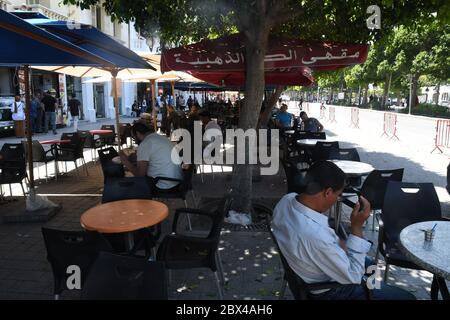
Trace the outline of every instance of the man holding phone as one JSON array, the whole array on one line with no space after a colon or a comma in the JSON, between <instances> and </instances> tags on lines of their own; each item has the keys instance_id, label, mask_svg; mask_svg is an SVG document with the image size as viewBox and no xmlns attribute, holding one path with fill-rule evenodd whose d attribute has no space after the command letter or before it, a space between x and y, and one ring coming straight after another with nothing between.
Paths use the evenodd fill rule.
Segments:
<instances>
[{"instance_id":1,"label":"man holding phone","mask_svg":"<svg viewBox=\"0 0 450 320\"><path fill-rule=\"evenodd\" d=\"M366 298L365 290L360 284L366 270L366 258L372 244L363 237L363 225L370 215L370 203L363 197L356 203L351 215L351 233L346 241L341 241L333 229L329 226L327 213L336 203L346 184L346 174L331 161L317 161L309 169L305 177L305 184L301 194L291 193L283 197L275 208L271 225L273 233L285 258L292 269L307 283L320 283L333 281L344 285L340 288L319 290L312 293L310 298L320 300L340 300L344 299L357 300ZM372 290L372 299L394 299L403 300L416 299L413 295L399 288L381 284L381 288Z\"/></svg>"}]
</instances>

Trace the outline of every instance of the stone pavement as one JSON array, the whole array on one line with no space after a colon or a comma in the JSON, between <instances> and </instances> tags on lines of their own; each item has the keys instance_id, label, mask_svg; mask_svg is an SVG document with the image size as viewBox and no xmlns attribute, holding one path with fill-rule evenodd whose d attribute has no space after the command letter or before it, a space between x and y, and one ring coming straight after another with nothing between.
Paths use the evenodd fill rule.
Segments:
<instances>
[{"instance_id":1,"label":"stone pavement","mask_svg":"<svg viewBox=\"0 0 450 320\"><path fill-rule=\"evenodd\" d=\"M41 232L43 226L68 230L82 230L78 219L84 211L100 202L103 180L99 166L89 160L90 152L86 152L89 172L89 177L80 170L79 177L72 171L59 179L39 182L37 190L39 194L47 194L52 201L62 204L63 208L49 223L7 224L0 224L0 299L52 299L53 282L51 270L46 258L46 252ZM278 299L283 275L281 263L270 235L262 230L238 231L224 227L219 247L226 277L225 299ZM206 269L173 271L169 289L170 299L217 299L213 273ZM432 275L427 272L392 267L388 283L405 288L415 294L418 299L428 299ZM199 175L195 175L193 181L197 199L220 198L230 186L229 173L219 173L221 168L214 166L214 178L207 168L203 183ZM253 196L271 207L282 197L286 190L286 183L282 168L276 176L262 176L261 181L253 183ZM17 197L18 201L0 205L0 215L11 210L23 210L25 206L23 197ZM176 208L185 206L180 199L167 202L172 214ZM170 232L173 214L163 223L163 235ZM78 291L62 293L61 299L75 299L79 298ZM365 235L376 244L377 233L368 226ZM372 157L362 154L362 158L370 161ZM444 214L449 217L449 211L445 206ZM288 289L285 298L292 299ZM188 202L191 207L194 202L189 197ZM399 158L398 166L404 165ZM384 269L381 261L380 268Z\"/></svg>"}]
</instances>

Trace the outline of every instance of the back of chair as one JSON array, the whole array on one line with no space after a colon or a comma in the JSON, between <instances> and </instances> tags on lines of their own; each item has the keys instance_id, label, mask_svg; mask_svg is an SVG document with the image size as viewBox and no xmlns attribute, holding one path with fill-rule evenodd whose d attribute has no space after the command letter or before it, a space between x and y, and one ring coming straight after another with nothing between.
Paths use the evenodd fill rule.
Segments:
<instances>
[{"instance_id":1,"label":"back of chair","mask_svg":"<svg viewBox=\"0 0 450 320\"><path fill-rule=\"evenodd\" d=\"M315 162L321 160L328 160L330 159L330 155L333 149L338 150L339 148L339 144L338 142L334 142L318 141L314 147L312 153L312 161Z\"/></svg>"},{"instance_id":2,"label":"back of chair","mask_svg":"<svg viewBox=\"0 0 450 320\"><path fill-rule=\"evenodd\" d=\"M440 203L433 184L431 183L409 183L394 181L389 181L387 185L383 208L381 215L383 223L383 241L387 248L393 247L398 243L400 232L407 226L418 222L442 219Z\"/></svg>"},{"instance_id":3,"label":"back of chair","mask_svg":"<svg viewBox=\"0 0 450 320\"><path fill-rule=\"evenodd\" d=\"M47 251L47 258L51 265L54 276L55 284L55 293L59 293L66 288L66 280L71 274L66 272L68 267L74 265L79 267L81 272L81 283L83 284L90 269L97 256L100 251L112 251L111 247L107 241L98 233L92 232L80 232L66 231L42 228L42 232Z\"/></svg>"},{"instance_id":4,"label":"back of chair","mask_svg":"<svg viewBox=\"0 0 450 320\"><path fill-rule=\"evenodd\" d=\"M281 160L282 165L284 169L287 181L287 193L295 192L300 193L304 192L305 183L306 170L301 170L297 168L297 163L289 160Z\"/></svg>"},{"instance_id":5,"label":"back of chair","mask_svg":"<svg viewBox=\"0 0 450 320\"><path fill-rule=\"evenodd\" d=\"M302 139L310 139L325 140L326 138L326 133L324 132L306 132L305 138Z\"/></svg>"},{"instance_id":6,"label":"back of chair","mask_svg":"<svg viewBox=\"0 0 450 320\"><path fill-rule=\"evenodd\" d=\"M131 199L151 199L151 191L148 183L147 182L146 177L126 177L122 178L112 178L105 180L105 183L102 198L102 203Z\"/></svg>"},{"instance_id":7,"label":"back of chair","mask_svg":"<svg viewBox=\"0 0 450 320\"><path fill-rule=\"evenodd\" d=\"M293 295L295 300L307 300L308 296L308 292L306 284L292 269L289 265L283 254L273 233L269 226L269 231L279 253L285 274L285 279L288 283L290 289Z\"/></svg>"},{"instance_id":8,"label":"back of chair","mask_svg":"<svg viewBox=\"0 0 450 320\"><path fill-rule=\"evenodd\" d=\"M372 210L381 210L385 199L386 189L389 181L402 181L404 170L402 167L401 169L385 170L375 170L370 173L364 182L361 189L361 194L370 202Z\"/></svg>"},{"instance_id":9,"label":"back of chair","mask_svg":"<svg viewBox=\"0 0 450 320\"><path fill-rule=\"evenodd\" d=\"M114 144L115 142L115 126L113 125L102 125L101 128L101 130L111 130L112 132L113 133L103 134L100 137L102 141L106 144Z\"/></svg>"},{"instance_id":10,"label":"back of chair","mask_svg":"<svg viewBox=\"0 0 450 320\"><path fill-rule=\"evenodd\" d=\"M182 169L183 178L183 182L181 183L180 184L179 188L180 192L185 193L192 189L193 188L192 181L193 176L195 167L193 164L191 164Z\"/></svg>"},{"instance_id":11,"label":"back of chair","mask_svg":"<svg viewBox=\"0 0 450 320\"><path fill-rule=\"evenodd\" d=\"M84 138L84 148L94 148L95 146L95 141L94 137L90 132L89 130L80 130L79 129L78 134L81 138Z\"/></svg>"},{"instance_id":12,"label":"back of chair","mask_svg":"<svg viewBox=\"0 0 450 320\"><path fill-rule=\"evenodd\" d=\"M32 144L32 150L33 162L46 162L46 156L45 151L42 145L39 141L33 139ZM28 155L27 141L22 141L23 146L25 155L26 159Z\"/></svg>"},{"instance_id":13,"label":"back of chair","mask_svg":"<svg viewBox=\"0 0 450 320\"><path fill-rule=\"evenodd\" d=\"M120 155L118 153L113 147L108 147L110 148L102 149L98 150L99 159L102 166L110 161L114 158Z\"/></svg>"},{"instance_id":14,"label":"back of chair","mask_svg":"<svg viewBox=\"0 0 450 320\"><path fill-rule=\"evenodd\" d=\"M139 299L162 300L168 299L167 281L165 268L163 262L155 261L150 261L140 258L116 255L104 252L101 252L94 263L82 290L82 299L92 300L99 299L105 300L116 299L124 300L129 299Z\"/></svg>"},{"instance_id":15,"label":"back of chair","mask_svg":"<svg viewBox=\"0 0 450 320\"><path fill-rule=\"evenodd\" d=\"M8 162L21 161L25 159L25 149L23 144L21 143L4 143L0 152L1 153L3 157L2 161L4 162Z\"/></svg>"},{"instance_id":16,"label":"back of chair","mask_svg":"<svg viewBox=\"0 0 450 320\"><path fill-rule=\"evenodd\" d=\"M329 159L332 160L340 160L355 161L360 162L360 157L356 148L349 148L345 149L343 148L335 149L333 148L330 153L330 155Z\"/></svg>"}]
</instances>

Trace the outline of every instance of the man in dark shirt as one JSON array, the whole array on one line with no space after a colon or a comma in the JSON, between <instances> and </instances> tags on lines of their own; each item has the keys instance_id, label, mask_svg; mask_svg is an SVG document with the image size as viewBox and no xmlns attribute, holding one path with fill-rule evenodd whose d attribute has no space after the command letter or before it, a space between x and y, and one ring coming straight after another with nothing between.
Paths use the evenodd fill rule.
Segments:
<instances>
[{"instance_id":1,"label":"man in dark shirt","mask_svg":"<svg viewBox=\"0 0 450 320\"><path fill-rule=\"evenodd\" d=\"M48 124L50 120L51 122L54 135L55 134L57 134L56 129L56 116L55 112L56 110L57 100L51 95L51 91L50 90L45 93L45 94L42 100L40 101L44 104L45 114L45 122L44 129L45 133L48 133Z\"/></svg>"},{"instance_id":2,"label":"man in dark shirt","mask_svg":"<svg viewBox=\"0 0 450 320\"><path fill-rule=\"evenodd\" d=\"M322 132L324 128L323 126L317 119L308 117L307 113L303 111L300 114L300 118L302 119L302 123L300 125L302 131L315 132Z\"/></svg>"},{"instance_id":3,"label":"man in dark shirt","mask_svg":"<svg viewBox=\"0 0 450 320\"><path fill-rule=\"evenodd\" d=\"M81 104L81 102L77 99L76 98L76 94L73 93L71 97L72 97L68 102L69 109L73 122L74 132L77 132L78 130L78 126L79 112Z\"/></svg>"}]
</instances>

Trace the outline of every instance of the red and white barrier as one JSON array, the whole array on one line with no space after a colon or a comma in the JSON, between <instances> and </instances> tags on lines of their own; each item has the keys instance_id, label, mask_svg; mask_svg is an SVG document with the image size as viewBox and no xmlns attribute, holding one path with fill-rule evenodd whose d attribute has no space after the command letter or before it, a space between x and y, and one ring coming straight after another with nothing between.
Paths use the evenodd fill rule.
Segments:
<instances>
[{"instance_id":1,"label":"red and white barrier","mask_svg":"<svg viewBox=\"0 0 450 320\"><path fill-rule=\"evenodd\" d=\"M329 108L329 121L332 123L337 123L335 116L336 115L335 112L335 107L331 106Z\"/></svg>"},{"instance_id":2,"label":"red and white barrier","mask_svg":"<svg viewBox=\"0 0 450 320\"><path fill-rule=\"evenodd\" d=\"M354 128L358 128L359 130L359 108L355 108L355 107L351 109L351 120L350 127Z\"/></svg>"},{"instance_id":3,"label":"red and white barrier","mask_svg":"<svg viewBox=\"0 0 450 320\"><path fill-rule=\"evenodd\" d=\"M398 141L399 139L397 135L397 115L393 113L384 113L384 118L383 133L381 136L382 138L385 134L390 139L396 138Z\"/></svg>"},{"instance_id":4,"label":"red and white barrier","mask_svg":"<svg viewBox=\"0 0 450 320\"><path fill-rule=\"evenodd\" d=\"M430 152L433 153L436 149L439 150L442 154L443 152L441 148L450 148L450 120L437 120L436 132L435 141L435 148Z\"/></svg>"},{"instance_id":5,"label":"red and white barrier","mask_svg":"<svg viewBox=\"0 0 450 320\"><path fill-rule=\"evenodd\" d=\"M320 119L325 119L325 109L321 107L320 110Z\"/></svg>"}]
</instances>

